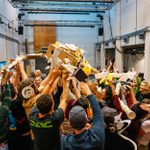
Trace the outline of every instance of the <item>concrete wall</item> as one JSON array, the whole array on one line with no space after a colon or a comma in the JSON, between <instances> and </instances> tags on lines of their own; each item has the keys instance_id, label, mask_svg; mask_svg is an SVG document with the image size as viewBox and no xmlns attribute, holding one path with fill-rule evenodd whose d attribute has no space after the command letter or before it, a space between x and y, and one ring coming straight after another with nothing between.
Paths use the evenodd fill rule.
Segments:
<instances>
[{"instance_id":1,"label":"concrete wall","mask_svg":"<svg viewBox=\"0 0 150 150\"><path fill-rule=\"evenodd\" d=\"M111 23L112 28L112 32L113 36L114 37L130 33L144 28L150 25L150 21L147 21L146 17L149 9L149 0L120 0L120 2L119 2L115 5L110 10L105 13L104 18L104 26L105 40L109 40L111 36L110 28L110 24ZM110 22L109 24L109 16L110 18Z\"/></svg>"},{"instance_id":2,"label":"concrete wall","mask_svg":"<svg viewBox=\"0 0 150 150\"><path fill-rule=\"evenodd\" d=\"M128 42L124 42L121 38L119 49L121 50L123 46L137 45L142 44L146 44L145 42L146 36L145 32L147 32L146 27L150 27L150 8L149 10L150 5L150 1L148 0L120 0L117 4L113 6L110 10L105 13L104 18L104 41L108 41L114 38L118 40L124 35L131 34L131 35L129 37ZM144 57L140 60L136 59L133 63L132 59L133 57L137 58L136 55L133 56L129 54L128 55L124 57L122 53L119 57L121 58L120 60L117 58L120 62L117 63L120 64L123 62L125 62L124 66L126 66L128 70L130 67L134 67L137 71L142 72L140 71L144 72L144 66L146 61L148 61L148 58ZM145 30L143 33L145 35L145 39L141 39L140 40L139 35L136 35L132 34L138 31ZM125 57L125 60L121 59ZM110 45L109 47L111 48L111 44L108 45ZM144 50L145 52L145 48L144 46ZM116 53L118 53L117 50Z\"/></svg>"},{"instance_id":3,"label":"concrete wall","mask_svg":"<svg viewBox=\"0 0 150 150\"><path fill-rule=\"evenodd\" d=\"M0 61L6 61L10 58L13 57L15 58L17 54L18 56L19 46L19 37L17 32L15 32L18 30L18 20L17 22L18 14L18 10L12 7L10 3L8 1L4 0L0 0L0 17L2 18L3 24L0 24ZM9 24L11 28L8 27L8 22ZM16 31L14 30L16 29Z\"/></svg>"},{"instance_id":4,"label":"concrete wall","mask_svg":"<svg viewBox=\"0 0 150 150\"><path fill-rule=\"evenodd\" d=\"M131 68L133 68L137 71L140 72L144 72L144 54L140 54L134 55L127 54L126 56L125 54L125 62L129 62L127 63L125 63L124 66L125 71L127 71Z\"/></svg>"},{"instance_id":5,"label":"concrete wall","mask_svg":"<svg viewBox=\"0 0 150 150\"><path fill-rule=\"evenodd\" d=\"M91 65L94 65L94 53L95 43L99 42L98 41L98 26L94 27L96 28L84 27L57 27L56 32L56 37L57 41L59 41L63 43L69 43L74 44L79 47L85 50L85 55L88 59ZM28 14L25 19L28 20L32 21L35 20L43 21L47 21L56 20L54 21L61 20L71 20L76 21L76 20L80 21L84 20L89 21L96 21L100 18L97 18L97 15L93 13L92 13L88 15L79 15L71 14L73 15L67 14ZM33 27L25 27L25 33L24 38L27 38L29 42L31 42L32 43L34 39L33 38ZM29 48L32 52L33 48L33 46L34 45L30 44Z\"/></svg>"},{"instance_id":6,"label":"concrete wall","mask_svg":"<svg viewBox=\"0 0 150 150\"><path fill-rule=\"evenodd\" d=\"M10 23L10 25L13 29L8 28L8 26L4 24L0 24L0 33L4 35L6 35L12 39L1 37L0 38L0 61L4 60L8 60L11 57L15 57L17 53L18 54L24 54L25 52L24 42L27 38L29 54L34 52L33 29L33 27L25 27L24 25L23 35L17 35L19 34L15 31L15 27L18 31L18 9L13 8L9 2L5 0L0 0L0 14L4 16L2 19L6 24ZM57 27L57 40L63 43L70 43L74 44L79 47L83 48L85 50L85 54L91 64L94 65L94 53L95 43L99 42L98 35L98 26L94 27L96 28L89 28L91 27L86 28L82 27ZM71 20L75 21L77 20L98 21L98 19L97 14L93 13L87 14L88 15L74 14L71 15L67 14L29 14L25 13L25 16L22 16L24 20L32 21L34 20L47 21L51 20L55 21L60 20ZM20 44L17 43L19 40ZM15 41L12 40L14 39Z\"/></svg>"}]
</instances>

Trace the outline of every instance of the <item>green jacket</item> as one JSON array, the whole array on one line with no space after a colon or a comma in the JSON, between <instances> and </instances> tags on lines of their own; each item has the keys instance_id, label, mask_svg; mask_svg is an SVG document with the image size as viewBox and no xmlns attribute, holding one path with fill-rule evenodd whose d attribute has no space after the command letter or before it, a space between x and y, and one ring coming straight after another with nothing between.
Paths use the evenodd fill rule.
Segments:
<instances>
[{"instance_id":1,"label":"green jacket","mask_svg":"<svg viewBox=\"0 0 150 150\"><path fill-rule=\"evenodd\" d=\"M7 133L9 128L8 119L8 113L11 102L10 99L11 101L11 93L10 86L11 85L7 84L3 87L5 88L4 98L0 106L0 143L2 143L6 141L7 139Z\"/></svg>"}]
</instances>

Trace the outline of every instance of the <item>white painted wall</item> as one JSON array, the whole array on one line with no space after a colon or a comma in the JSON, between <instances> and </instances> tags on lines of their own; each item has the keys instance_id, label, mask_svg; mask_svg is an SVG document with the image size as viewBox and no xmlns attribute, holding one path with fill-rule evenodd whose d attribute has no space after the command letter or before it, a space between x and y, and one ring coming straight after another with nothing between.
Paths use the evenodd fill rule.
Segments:
<instances>
[{"instance_id":1,"label":"white painted wall","mask_svg":"<svg viewBox=\"0 0 150 150\"><path fill-rule=\"evenodd\" d=\"M125 54L125 61L127 62L124 67L125 67L126 71L128 71L127 68L133 68L137 71L140 72L144 72L144 55L142 54L131 55L127 54L126 56Z\"/></svg>"},{"instance_id":2,"label":"white painted wall","mask_svg":"<svg viewBox=\"0 0 150 150\"><path fill-rule=\"evenodd\" d=\"M97 41L97 29L93 28L72 28L68 27L70 28L59 28L58 31L60 31L61 31L60 37L59 34L60 32L58 33L57 31L57 40L63 43L70 43L74 44L79 47L80 47L85 50L85 55L86 57L93 66L94 62L94 51L95 45L94 45Z\"/></svg>"},{"instance_id":3,"label":"white painted wall","mask_svg":"<svg viewBox=\"0 0 150 150\"><path fill-rule=\"evenodd\" d=\"M18 30L18 23L17 19L18 15L18 10L12 7L10 3L6 0L0 0L0 17L2 17L2 21L6 24L0 24L0 34L6 35L11 38L17 40L19 40L18 33L13 30L14 29ZM5 61L9 60L9 58L13 57L15 58L18 53L18 43L8 39L7 37L7 39L0 36L0 61ZM9 23L10 25L13 29L8 28L7 24Z\"/></svg>"},{"instance_id":4,"label":"white painted wall","mask_svg":"<svg viewBox=\"0 0 150 150\"><path fill-rule=\"evenodd\" d=\"M113 37L115 37L136 31L144 28L150 25L150 18L149 16L150 12L149 8L150 4L149 0L120 0L120 2L115 5L111 10L105 13L104 22L104 40L108 40L111 39L110 24L112 25L112 33ZM63 43L72 43L85 50L85 54L91 64L94 65L94 53L95 43L99 42L98 31L98 27L92 28L87 28L75 27L77 28L69 27L57 27L57 40ZM45 21L52 20L86 20L93 21L91 20L97 21L98 19L94 13L89 14L91 15L77 15L53 14L34 14L26 15L25 20L41 20ZM18 33L17 33L3 24L0 24L0 33L5 34L15 39L18 39L23 42L27 38L30 43L29 48L31 54L34 51L33 46L33 27L24 27L24 36L18 36ZM7 60L11 57L15 57L18 52L18 44L14 42L1 38L0 39L0 61ZM8 1L4 0L0 0L0 13L10 20L10 25L14 28L18 27L17 17L18 19L18 10L12 7ZM122 43L122 45L127 45L145 43L137 37L133 37L129 39L129 43ZM136 63L140 64L136 67L137 64L133 64L130 60L127 66L135 65L135 68L139 68L139 70L143 70L142 63L138 62ZM25 46L21 45L19 51L20 49L20 54L24 54L24 47ZM8 23L8 20L2 18L4 22ZM110 23L109 22L109 17L110 15Z\"/></svg>"},{"instance_id":5,"label":"white painted wall","mask_svg":"<svg viewBox=\"0 0 150 150\"><path fill-rule=\"evenodd\" d=\"M74 44L79 47L85 50L85 55L89 61L91 65L94 65L94 53L95 43L99 42L98 41L98 27L92 28L74 27L57 27L56 32L56 37L57 41L59 41L63 43L69 43ZM78 15L72 14L74 15L64 14L32 14L26 15L26 18L24 19L31 20L47 21L56 20L77 20L96 21L100 18L97 18L96 14L93 13L89 15ZM33 32L33 28L31 27L25 27L25 33L24 38L27 38L29 42L33 42L34 41ZM33 45L30 45L30 50L34 49L33 48Z\"/></svg>"},{"instance_id":6,"label":"white painted wall","mask_svg":"<svg viewBox=\"0 0 150 150\"><path fill-rule=\"evenodd\" d=\"M143 29L146 27L150 26L150 1L148 0L120 0L117 4L112 7L112 9L106 12L104 18L104 37L105 41L108 40L110 40L112 38L110 28L110 23L111 23L113 37L117 37L130 33ZM143 71L144 73L144 59L140 60L137 60L133 62L131 61L132 56L130 55L128 55L128 62L126 58L125 58L125 64L128 68L133 67L139 71ZM137 37L133 37L129 38L129 42L127 43L121 42L121 46L134 45L145 43L145 40L141 40L137 35ZM110 22L109 20L109 15L110 17ZM120 60L120 61L124 61L124 60Z\"/></svg>"},{"instance_id":7,"label":"white painted wall","mask_svg":"<svg viewBox=\"0 0 150 150\"><path fill-rule=\"evenodd\" d=\"M112 7L112 9L106 12L104 18L104 26L105 40L109 40L111 36L109 18L109 14L110 12L110 17L112 28L113 33L113 37L119 36L119 32L122 34L120 35L125 35L125 34L133 32L137 30L143 29L145 27L150 25L150 21L147 21L146 17L148 14L147 8L149 11L149 0L120 0L117 4ZM119 26L119 21L120 23L121 26ZM121 19L121 23L120 21Z\"/></svg>"}]
</instances>

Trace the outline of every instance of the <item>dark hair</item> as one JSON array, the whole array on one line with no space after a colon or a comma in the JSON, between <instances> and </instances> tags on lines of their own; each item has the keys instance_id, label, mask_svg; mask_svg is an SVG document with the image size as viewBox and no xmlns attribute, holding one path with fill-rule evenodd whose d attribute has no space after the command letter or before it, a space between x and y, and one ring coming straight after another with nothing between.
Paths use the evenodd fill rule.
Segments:
<instances>
[{"instance_id":1,"label":"dark hair","mask_svg":"<svg viewBox=\"0 0 150 150\"><path fill-rule=\"evenodd\" d=\"M112 91L109 85L107 85L105 86L106 92L106 94L105 101L108 106L114 108L114 104L112 98Z\"/></svg>"},{"instance_id":2,"label":"dark hair","mask_svg":"<svg viewBox=\"0 0 150 150\"><path fill-rule=\"evenodd\" d=\"M113 58L110 60L112 63L113 65L115 62L115 58Z\"/></svg>"},{"instance_id":3,"label":"dark hair","mask_svg":"<svg viewBox=\"0 0 150 150\"><path fill-rule=\"evenodd\" d=\"M106 92L106 98L112 98L112 91L109 85L107 85L105 86Z\"/></svg>"},{"instance_id":4,"label":"dark hair","mask_svg":"<svg viewBox=\"0 0 150 150\"><path fill-rule=\"evenodd\" d=\"M30 79L27 79L23 81L19 84L18 91L19 94L21 95L22 90L26 87L31 85L32 83L33 85L34 79L32 78L28 78Z\"/></svg>"},{"instance_id":5,"label":"dark hair","mask_svg":"<svg viewBox=\"0 0 150 150\"><path fill-rule=\"evenodd\" d=\"M138 75L138 77L142 78L141 79L142 82L144 79L144 73L140 72Z\"/></svg>"},{"instance_id":6,"label":"dark hair","mask_svg":"<svg viewBox=\"0 0 150 150\"><path fill-rule=\"evenodd\" d=\"M142 101L142 103L150 104L150 98L144 98Z\"/></svg>"},{"instance_id":7,"label":"dark hair","mask_svg":"<svg viewBox=\"0 0 150 150\"><path fill-rule=\"evenodd\" d=\"M117 110L113 108L106 106L102 108L102 112L104 117L104 121L106 126L106 128L110 130L110 132L115 132L116 131L115 122L115 118L114 118L117 114Z\"/></svg>"},{"instance_id":8,"label":"dark hair","mask_svg":"<svg viewBox=\"0 0 150 150\"><path fill-rule=\"evenodd\" d=\"M52 110L53 106L53 100L50 96L49 94L44 94L42 95L38 98L36 102L37 108L38 108L40 113L42 114L46 114L50 112Z\"/></svg>"},{"instance_id":9,"label":"dark hair","mask_svg":"<svg viewBox=\"0 0 150 150\"><path fill-rule=\"evenodd\" d=\"M35 73L33 72L31 72L30 75L31 78L35 78Z\"/></svg>"},{"instance_id":10,"label":"dark hair","mask_svg":"<svg viewBox=\"0 0 150 150\"><path fill-rule=\"evenodd\" d=\"M148 113L148 112L144 110L139 106L143 103L138 103L134 104L131 108L131 110L135 112L136 114L136 118L134 119L138 119L136 120L144 118Z\"/></svg>"},{"instance_id":11,"label":"dark hair","mask_svg":"<svg viewBox=\"0 0 150 150\"><path fill-rule=\"evenodd\" d=\"M2 85L1 85L0 89L1 87L0 96L0 101L3 101L5 93L5 87L6 86Z\"/></svg>"}]
</instances>

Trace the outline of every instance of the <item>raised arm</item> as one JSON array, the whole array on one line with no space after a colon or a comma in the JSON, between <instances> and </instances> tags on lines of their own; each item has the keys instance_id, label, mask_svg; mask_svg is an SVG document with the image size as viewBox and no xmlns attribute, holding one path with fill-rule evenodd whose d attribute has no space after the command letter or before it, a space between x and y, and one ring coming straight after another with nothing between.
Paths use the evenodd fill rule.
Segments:
<instances>
[{"instance_id":1,"label":"raised arm","mask_svg":"<svg viewBox=\"0 0 150 150\"><path fill-rule=\"evenodd\" d=\"M97 85L99 85L94 82L88 81L88 85L92 93L93 93L97 100L101 100L103 96L102 96L101 92L98 91L97 86Z\"/></svg>"},{"instance_id":2,"label":"raised arm","mask_svg":"<svg viewBox=\"0 0 150 150\"><path fill-rule=\"evenodd\" d=\"M66 111L68 98L69 93L69 89L68 86L69 86L67 82L68 73L65 71L63 71L62 77L63 91L63 92L60 99L60 103L58 107L58 108L62 108L64 112Z\"/></svg>"},{"instance_id":3,"label":"raised arm","mask_svg":"<svg viewBox=\"0 0 150 150\"><path fill-rule=\"evenodd\" d=\"M110 63L107 69L106 68L106 72L111 72L109 71L113 68L113 64L111 60L110 59Z\"/></svg>"},{"instance_id":4,"label":"raised arm","mask_svg":"<svg viewBox=\"0 0 150 150\"><path fill-rule=\"evenodd\" d=\"M87 83L82 82L80 83L81 91L89 100L93 113L93 121L92 125L93 125L91 129L89 129L93 131L93 135L91 135L96 137L97 140L98 138L100 143L98 144L101 145L102 148L104 145L105 134L104 131L104 122L101 110L99 105L98 104L98 103L95 98L91 92L89 87L88 87Z\"/></svg>"},{"instance_id":5,"label":"raised arm","mask_svg":"<svg viewBox=\"0 0 150 150\"><path fill-rule=\"evenodd\" d=\"M126 100L129 107L130 107L134 104L138 102L134 94L132 87L128 86L126 86L126 87L129 92L126 96Z\"/></svg>"},{"instance_id":6,"label":"raised arm","mask_svg":"<svg viewBox=\"0 0 150 150\"><path fill-rule=\"evenodd\" d=\"M57 87L60 77L57 77L57 78L53 83L51 86L50 91L49 91L51 95L52 95Z\"/></svg>"},{"instance_id":7,"label":"raised arm","mask_svg":"<svg viewBox=\"0 0 150 150\"><path fill-rule=\"evenodd\" d=\"M28 78L27 73L25 71L24 66L22 61L19 61L18 63L21 75L22 79L23 80L29 79Z\"/></svg>"},{"instance_id":8,"label":"raised arm","mask_svg":"<svg viewBox=\"0 0 150 150\"><path fill-rule=\"evenodd\" d=\"M60 68L54 68L56 69L52 69L54 70L52 71L50 76L51 76L50 80L49 81L42 91L41 93L44 94L49 93L51 88L52 88L53 83L55 83L56 79L61 75L61 71ZM58 81L57 80L57 82L58 82Z\"/></svg>"},{"instance_id":9,"label":"raised arm","mask_svg":"<svg viewBox=\"0 0 150 150\"><path fill-rule=\"evenodd\" d=\"M53 74L52 71L49 71L48 75L47 76L41 83L39 88L38 89L39 92L43 92L42 91L49 82Z\"/></svg>"},{"instance_id":10,"label":"raised arm","mask_svg":"<svg viewBox=\"0 0 150 150\"><path fill-rule=\"evenodd\" d=\"M116 92L115 89L115 87L112 81L108 80L108 82L112 92L112 98L114 106L118 111L122 111L121 105L120 104L119 97Z\"/></svg>"},{"instance_id":11,"label":"raised arm","mask_svg":"<svg viewBox=\"0 0 150 150\"><path fill-rule=\"evenodd\" d=\"M102 126L103 128L103 119L101 111L97 101L96 100L89 87L87 84L88 83L81 82L80 85L81 90L82 94L86 96L89 100L93 113L93 118L94 116L93 120L94 118L93 123L95 125L99 125L99 127Z\"/></svg>"},{"instance_id":12,"label":"raised arm","mask_svg":"<svg viewBox=\"0 0 150 150\"><path fill-rule=\"evenodd\" d=\"M80 88L77 88L77 82L75 78L74 78L70 81L72 81L73 88L73 92L76 97L77 101L81 96L80 91Z\"/></svg>"},{"instance_id":13,"label":"raised arm","mask_svg":"<svg viewBox=\"0 0 150 150\"><path fill-rule=\"evenodd\" d=\"M20 70L18 64L17 64L15 68L16 73L13 77L12 79L12 83L16 90L17 88L18 90L18 87L20 79Z\"/></svg>"}]
</instances>

